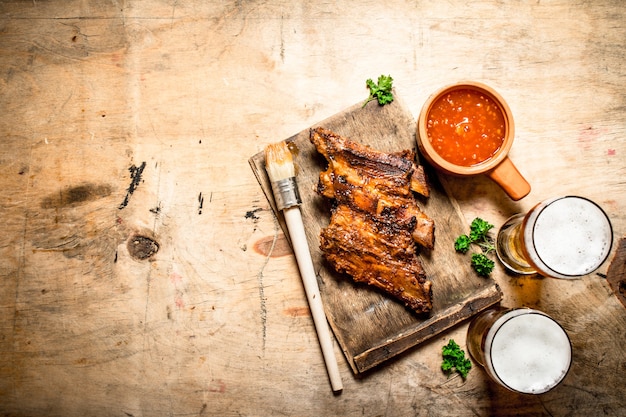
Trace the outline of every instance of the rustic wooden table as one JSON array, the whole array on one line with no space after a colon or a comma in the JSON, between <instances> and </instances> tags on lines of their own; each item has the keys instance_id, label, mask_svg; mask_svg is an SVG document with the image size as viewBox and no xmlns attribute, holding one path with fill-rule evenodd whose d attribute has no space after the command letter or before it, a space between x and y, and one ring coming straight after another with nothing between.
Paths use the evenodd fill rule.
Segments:
<instances>
[{"instance_id":1,"label":"rustic wooden table","mask_svg":"<svg viewBox=\"0 0 626 417\"><path fill-rule=\"evenodd\" d=\"M477 214L499 226L507 217L551 196L571 193L587 196L603 206L611 218L617 240L626 234L626 10L620 1L555 2L422 2L144 1L69 1L2 1L0 5L0 214L4 223L0 253L0 413L10 416L64 416L295 415L300 416L623 415L626 395L626 312L600 274L572 281L510 276L498 265L494 275L504 294L503 305L537 307L556 317L569 332L574 348L574 364L563 385L547 394L533 397L513 394L494 385L476 365L466 380L440 372L441 348L451 337L464 347L467 321L362 375L355 376L335 344L345 388L339 396L332 394L294 258L247 160L268 144L288 137L366 98L365 79L391 74L398 94L416 118L427 97L440 86L464 79L482 81L497 89L508 101L516 120L516 140L510 156L532 185L531 195L515 203L486 177L447 181L450 195L457 201L468 224Z\"/></svg>"}]
</instances>

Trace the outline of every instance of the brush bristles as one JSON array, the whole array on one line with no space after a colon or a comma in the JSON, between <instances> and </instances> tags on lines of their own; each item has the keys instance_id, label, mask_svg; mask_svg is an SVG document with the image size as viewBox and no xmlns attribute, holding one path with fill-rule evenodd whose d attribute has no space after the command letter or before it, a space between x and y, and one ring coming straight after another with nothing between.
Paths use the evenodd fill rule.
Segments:
<instances>
[{"instance_id":1,"label":"brush bristles","mask_svg":"<svg viewBox=\"0 0 626 417\"><path fill-rule=\"evenodd\" d=\"M295 177L295 168L292 155L285 141L280 142L268 145L265 149L266 169L267 172L271 181L274 182L293 177Z\"/></svg>"}]
</instances>

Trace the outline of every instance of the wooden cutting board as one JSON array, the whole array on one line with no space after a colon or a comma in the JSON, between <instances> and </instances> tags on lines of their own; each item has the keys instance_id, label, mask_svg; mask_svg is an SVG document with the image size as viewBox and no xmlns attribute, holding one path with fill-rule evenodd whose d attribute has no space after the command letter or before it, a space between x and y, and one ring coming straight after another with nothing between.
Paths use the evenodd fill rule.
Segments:
<instances>
[{"instance_id":1,"label":"wooden cutting board","mask_svg":"<svg viewBox=\"0 0 626 417\"><path fill-rule=\"evenodd\" d=\"M422 208L436 223L436 243L432 252L421 249L420 256L427 275L432 282L434 308L428 317L418 316L402 304L373 288L354 283L350 277L336 272L324 261L319 246L319 231L328 225L330 214L330 204L315 192L320 172L326 168L326 161L309 141L309 128L296 135L285 139L297 148L295 160L299 188L303 202L301 208L313 262L316 266L322 299L331 328L354 372L362 373L407 350L474 315L501 300L502 294L497 284L491 279L477 276L470 265L470 255L456 254L453 243L457 236L468 232L468 227L457 205L447 194L433 171L425 165L431 188L431 197L418 199ZM378 150L390 152L416 148L416 123L411 114L397 96L390 105L380 106L374 101L363 107L360 102L312 127L321 126ZM276 212L270 184L266 173L264 156L262 152L250 158L250 164L272 208ZM277 215L286 236L288 232L280 211Z\"/></svg>"}]
</instances>

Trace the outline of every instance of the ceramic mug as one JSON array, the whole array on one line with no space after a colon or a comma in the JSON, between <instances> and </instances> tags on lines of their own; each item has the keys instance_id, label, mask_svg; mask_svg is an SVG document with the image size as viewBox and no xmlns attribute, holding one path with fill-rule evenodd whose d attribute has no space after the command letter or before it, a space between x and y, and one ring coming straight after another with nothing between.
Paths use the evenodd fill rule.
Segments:
<instances>
[{"instance_id":1,"label":"ceramic mug","mask_svg":"<svg viewBox=\"0 0 626 417\"><path fill-rule=\"evenodd\" d=\"M470 176L484 174L494 181L514 200L518 200L529 194L531 186L520 173L508 156L514 140L515 128L511 110L502 97L492 88L479 82L465 81L444 87L430 96L424 105L419 116L417 127L417 142L420 152L432 166L445 173L458 176ZM493 138L493 143L483 144L484 139L476 139L476 143L471 143L471 135ZM440 129L441 141L433 143L434 129ZM476 155L477 148L483 150L484 155ZM456 155L450 154L451 150L455 151Z\"/></svg>"}]
</instances>

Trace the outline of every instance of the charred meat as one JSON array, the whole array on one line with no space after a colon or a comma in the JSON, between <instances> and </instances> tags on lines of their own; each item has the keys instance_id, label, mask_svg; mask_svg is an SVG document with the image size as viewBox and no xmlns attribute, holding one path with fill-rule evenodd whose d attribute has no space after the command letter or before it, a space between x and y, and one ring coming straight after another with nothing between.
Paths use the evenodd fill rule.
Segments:
<instances>
[{"instance_id":1,"label":"charred meat","mask_svg":"<svg viewBox=\"0 0 626 417\"><path fill-rule=\"evenodd\" d=\"M321 195L334 201L329 225L321 231L320 247L325 257L338 272L350 274L356 282L362 282L376 287L404 302L406 306L419 313L424 313L432 310L432 298L431 283L427 279L417 253L416 243L432 250L434 243L434 221L419 209L414 192L428 197L429 189L423 167L416 165L414 152L406 150L398 153L384 153L350 140L323 128L317 128L310 131L310 140L330 164L320 175L317 192Z\"/></svg>"}]
</instances>

